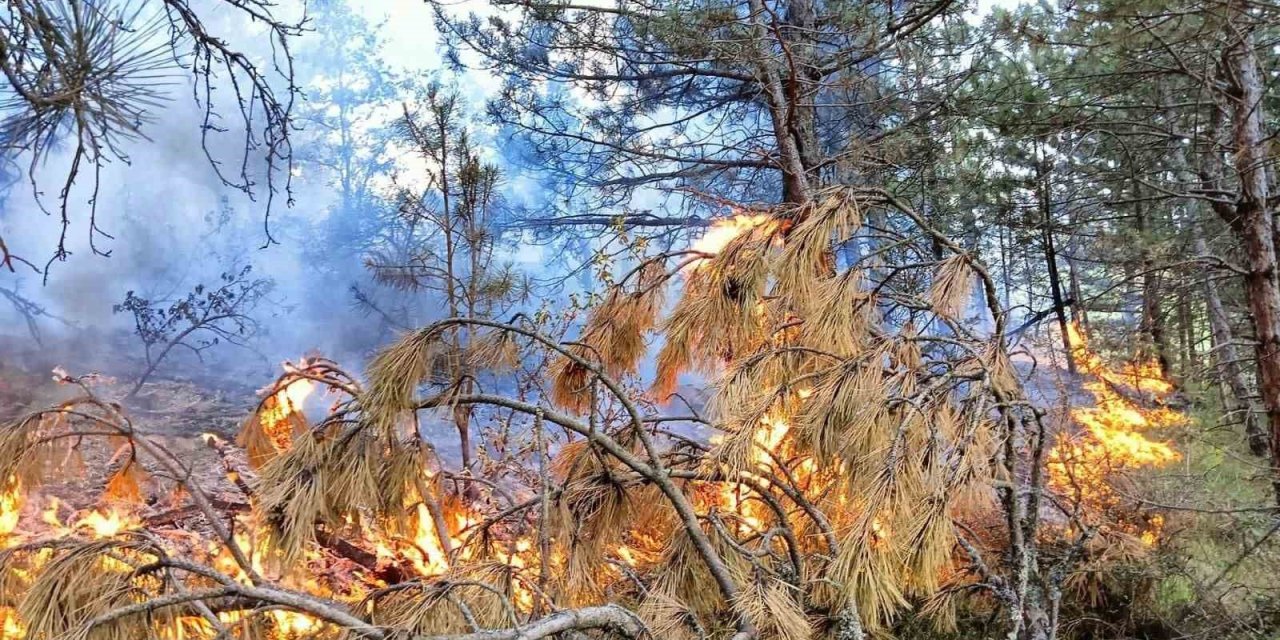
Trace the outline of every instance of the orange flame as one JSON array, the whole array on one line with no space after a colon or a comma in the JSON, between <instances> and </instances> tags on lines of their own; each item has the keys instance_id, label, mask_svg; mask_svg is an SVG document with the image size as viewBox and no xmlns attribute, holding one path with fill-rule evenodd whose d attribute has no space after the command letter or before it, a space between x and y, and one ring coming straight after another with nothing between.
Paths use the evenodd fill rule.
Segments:
<instances>
[{"instance_id":1,"label":"orange flame","mask_svg":"<svg viewBox=\"0 0 1280 640\"><path fill-rule=\"evenodd\" d=\"M703 235L691 245L690 250L710 254L717 254L736 238L743 234L759 228L766 232L770 231L777 226L778 222L772 217L766 214L749 215L744 213L715 220ZM707 258L700 258L689 263L685 268L686 273L697 270L706 264Z\"/></svg>"},{"instance_id":2,"label":"orange flame","mask_svg":"<svg viewBox=\"0 0 1280 640\"><path fill-rule=\"evenodd\" d=\"M0 540L6 537L15 531L19 522L22 502L22 485L17 477L11 476L5 486L0 492Z\"/></svg>"},{"instance_id":3,"label":"orange flame","mask_svg":"<svg viewBox=\"0 0 1280 640\"><path fill-rule=\"evenodd\" d=\"M1082 385L1094 398L1094 406L1071 408L1071 418L1086 431L1076 436L1064 435L1049 453L1047 469L1051 486L1063 494L1076 497L1089 512L1095 514L1111 510L1119 504L1121 498L1113 486L1114 475L1129 470L1164 466L1181 459L1181 455L1170 443L1153 440L1146 433L1152 430L1185 424L1186 416L1167 407L1145 408L1121 390L1159 399L1174 389L1163 377L1158 364L1154 360L1124 364L1119 370L1108 367L1099 355L1089 349L1086 339L1074 324L1067 329L1072 359L1082 373L1091 378ZM1163 518L1156 515L1143 525L1121 525L1122 529L1150 545L1156 542L1163 524Z\"/></svg>"},{"instance_id":4,"label":"orange flame","mask_svg":"<svg viewBox=\"0 0 1280 640\"><path fill-rule=\"evenodd\" d=\"M791 425L783 415L773 414L761 418L754 430L751 457L753 463L758 466L771 467L775 462L774 456L785 448L786 437L790 433ZM764 506L758 501L743 500L742 496L747 489L738 483L726 482L720 485L719 498L719 506L737 515L740 525L746 530L762 533L767 529L767 517ZM804 478L811 475L814 467L811 459L805 459L798 464L795 472L798 477ZM811 388L796 389L796 398L802 402L813 394ZM767 480L761 478L760 483L767 485ZM715 435L712 440L716 442L721 438Z\"/></svg>"},{"instance_id":5,"label":"orange flame","mask_svg":"<svg viewBox=\"0 0 1280 640\"><path fill-rule=\"evenodd\" d=\"M0 639L5 640L18 640L25 637L26 633L25 627L18 618L16 613L12 608L6 607L0 607Z\"/></svg>"},{"instance_id":6,"label":"orange flame","mask_svg":"<svg viewBox=\"0 0 1280 640\"><path fill-rule=\"evenodd\" d=\"M426 505L419 503L417 507L418 524L413 547L407 555L417 571L424 576L440 575L450 567L448 558L432 517Z\"/></svg>"},{"instance_id":7,"label":"orange flame","mask_svg":"<svg viewBox=\"0 0 1280 640\"><path fill-rule=\"evenodd\" d=\"M307 399L315 389L315 382L306 378L297 378L286 385L265 402L259 412L258 418L261 423L263 432L267 434L276 448L282 451L288 448L291 442L293 427L291 416L301 411Z\"/></svg>"},{"instance_id":8,"label":"orange flame","mask_svg":"<svg viewBox=\"0 0 1280 640\"><path fill-rule=\"evenodd\" d=\"M108 509L103 511L93 510L76 521L72 527L74 529L86 529L92 533L93 537L100 539L114 537L129 529L135 528L141 523L131 516L119 512L114 509Z\"/></svg>"}]
</instances>

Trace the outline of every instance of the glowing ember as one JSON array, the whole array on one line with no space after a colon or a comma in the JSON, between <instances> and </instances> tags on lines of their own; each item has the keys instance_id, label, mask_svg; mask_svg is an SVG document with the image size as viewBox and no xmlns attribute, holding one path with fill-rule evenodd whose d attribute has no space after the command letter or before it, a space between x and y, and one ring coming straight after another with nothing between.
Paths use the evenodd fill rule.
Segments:
<instances>
[{"instance_id":1,"label":"glowing ember","mask_svg":"<svg viewBox=\"0 0 1280 640\"><path fill-rule=\"evenodd\" d=\"M1114 475L1127 470L1163 466L1181 459L1181 455L1169 443L1152 440L1147 434L1150 430L1175 426L1185 423L1185 416L1166 407L1146 408L1120 390L1158 399L1172 390L1172 385L1161 376L1158 364L1153 361L1128 364L1117 370L1108 367L1098 354L1091 351L1077 327L1068 328L1072 359L1083 374L1090 378L1083 386L1094 398L1094 406L1073 408L1070 417L1086 431L1078 436L1064 436L1050 452L1048 460L1049 480L1054 489L1079 501L1091 513L1105 512L1118 505L1120 498L1113 487ZM1129 533L1136 534L1144 543L1155 544L1164 520L1157 515L1143 525L1121 526Z\"/></svg>"}]
</instances>

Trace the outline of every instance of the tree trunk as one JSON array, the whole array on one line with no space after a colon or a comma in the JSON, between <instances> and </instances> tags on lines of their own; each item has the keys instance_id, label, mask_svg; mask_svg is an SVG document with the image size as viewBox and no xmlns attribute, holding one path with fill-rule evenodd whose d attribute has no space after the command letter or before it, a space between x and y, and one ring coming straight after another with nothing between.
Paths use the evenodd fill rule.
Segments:
<instances>
[{"instance_id":1,"label":"tree trunk","mask_svg":"<svg viewBox=\"0 0 1280 640\"><path fill-rule=\"evenodd\" d=\"M1063 295L1062 284L1057 262L1057 252L1054 238L1049 170L1045 165L1047 161L1042 160L1037 165L1042 223L1042 241L1048 275L1053 306L1058 322L1066 358L1067 368L1072 375L1076 373L1076 367L1071 355L1071 344L1069 336L1069 322L1066 309L1067 305Z\"/></svg>"},{"instance_id":2,"label":"tree trunk","mask_svg":"<svg viewBox=\"0 0 1280 640\"><path fill-rule=\"evenodd\" d=\"M1178 322L1178 333L1180 346L1179 355L1180 375L1185 376L1195 369L1197 360L1196 345L1196 335L1193 312L1190 298L1187 292L1187 287L1185 283L1180 283L1176 303Z\"/></svg>"},{"instance_id":3,"label":"tree trunk","mask_svg":"<svg viewBox=\"0 0 1280 640\"><path fill-rule=\"evenodd\" d=\"M772 18L762 0L749 0L748 5L752 15L752 36L758 58L758 70L762 79L763 94L767 102L774 139L777 143L778 165L782 173L782 196L784 202L797 204L807 202L811 197L811 187L797 140L803 139L803 135L798 135L800 98L795 81L785 87L775 59L774 46L779 44L766 27L764 21Z\"/></svg>"},{"instance_id":4,"label":"tree trunk","mask_svg":"<svg viewBox=\"0 0 1280 640\"><path fill-rule=\"evenodd\" d=\"M1165 329L1164 310L1161 301L1164 293L1161 274L1151 272L1150 262L1144 261L1144 271L1142 292L1143 308L1140 326L1151 342L1151 354L1158 363L1162 377L1167 380L1171 379L1171 365L1168 353L1168 341Z\"/></svg>"},{"instance_id":5,"label":"tree trunk","mask_svg":"<svg viewBox=\"0 0 1280 640\"><path fill-rule=\"evenodd\" d=\"M791 122L789 129L810 187L815 188L822 184L819 170L825 155L818 141L819 120L815 104L819 103L818 92L824 87L820 64L814 60L821 52L823 44L815 40L814 35L819 32L817 24L817 11L814 0L794 0L786 5L785 24L782 33L788 48L787 83L794 98L790 108Z\"/></svg>"},{"instance_id":6,"label":"tree trunk","mask_svg":"<svg viewBox=\"0 0 1280 640\"><path fill-rule=\"evenodd\" d=\"M1224 58L1230 89L1235 171L1239 181L1239 192L1234 209L1234 220L1229 221L1239 236L1246 258L1245 292L1255 329L1258 387L1267 420L1273 469L1280 467L1280 280L1277 276L1276 227L1267 206L1269 191L1265 169L1267 160L1266 139L1263 134L1262 80L1250 32L1239 34ZM1280 500L1280 479L1272 478Z\"/></svg>"},{"instance_id":7,"label":"tree trunk","mask_svg":"<svg viewBox=\"0 0 1280 640\"><path fill-rule=\"evenodd\" d=\"M1067 257L1067 260L1069 288L1072 298L1075 302L1071 308L1071 320L1079 325L1086 334L1089 332L1089 326L1087 309L1083 303L1084 299L1077 267L1074 261Z\"/></svg>"},{"instance_id":8,"label":"tree trunk","mask_svg":"<svg viewBox=\"0 0 1280 640\"><path fill-rule=\"evenodd\" d=\"M1136 179L1134 185L1134 196L1137 203L1135 211L1135 226L1138 233L1141 258L1139 269L1142 279L1142 311L1139 324L1141 333L1145 335L1143 342L1150 339L1150 354L1158 363L1161 375L1166 380L1170 380L1171 374L1162 300L1163 292L1163 273L1154 269L1154 262L1149 247L1148 230L1148 213L1143 204L1143 193Z\"/></svg>"},{"instance_id":9,"label":"tree trunk","mask_svg":"<svg viewBox=\"0 0 1280 640\"><path fill-rule=\"evenodd\" d=\"M1229 320L1220 297L1212 280L1207 278L1204 283L1206 304L1211 332L1212 351L1219 375L1226 390L1224 394L1224 407L1230 415L1243 417L1244 431L1248 440L1250 449L1255 455L1266 456L1268 452L1267 436L1254 413L1249 391L1234 343ZM1203 238L1196 237L1195 246L1198 255L1207 255L1207 247Z\"/></svg>"}]
</instances>

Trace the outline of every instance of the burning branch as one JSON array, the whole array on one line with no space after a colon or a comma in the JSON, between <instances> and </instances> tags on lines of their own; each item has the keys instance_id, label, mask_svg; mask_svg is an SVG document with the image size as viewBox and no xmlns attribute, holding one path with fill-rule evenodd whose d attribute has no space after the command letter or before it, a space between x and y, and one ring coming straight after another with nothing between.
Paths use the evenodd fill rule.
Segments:
<instances>
[{"instance_id":1,"label":"burning branch","mask_svg":"<svg viewBox=\"0 0 1280 640\"><path fill-rule=\"evenodd\" d=\"M102 576L141 594L136 600L99 603L73 624L146 624L208 636L250 621L277 639L344 629L356 635L487 640L543 637L572 630L601 629L634 638L649 632L684 640L730 629L737 640L806 640L822 629L851 640L888 628L904 609L919 603L944 626L955 599L974 592L995 596L1014 635L1046 625L1079 554L1068 549L1054 565L1041 557L1040 500L1048 438L1043 414L1027 402L1002 340L1002 313L988 297L996 334L979 337L963 321L972 280L991 284L983 266L950 241L940 243L953 255L938 260L928 227L905 233L881 253L902 252L909 267L885 271L852 259L837 265L831 248L856 236L867 207L902 207L872 192L840 189L807 206L775 212L699 249L696 263L667 265L668 254L635 268L591 310L579 339L561 342L524 315L505 322L474 318L449 318L408 334L373 358L363 384L322 358L299 361L268 387L238 438L252 469L227 465L254 506L249 514L220 509L167 446L133 430L120 409L86 396L5 430L15 462L0 472L22 480L16 502L33 486L25 472L38 444L114 435L136 448L143 463L180 483L203 520L194 528L156 532L142 545L108 552L135 539L126 527L114 527L103 541L61 541L28 558L14 619L56 631L27 600L61 574L45 572L68 556L85 566L124 555L131 569ZM636 373L650 332L666 338L650 394L663 399L690 368L718 379L706 417L688 420L717 430L710 443L694 439L640 391ZM451 475L443 470L420 425L425 417L462 415L496 425L482 464ZM448 374L459 361L486 363L486 372L516 377L518 394L493 393L478 376L467 386ZM336 395L322 421L307 420L316 387ZM685 288L669 315L660 318L665 285L680 282ZM511 353L542 353L548 370L525 371ZM1000 531L969 526L979 519L1003 521ZM472 337L461 351L453 335ZM550 374L547 394L536 382Z\"/></svg>"}]
</instances>

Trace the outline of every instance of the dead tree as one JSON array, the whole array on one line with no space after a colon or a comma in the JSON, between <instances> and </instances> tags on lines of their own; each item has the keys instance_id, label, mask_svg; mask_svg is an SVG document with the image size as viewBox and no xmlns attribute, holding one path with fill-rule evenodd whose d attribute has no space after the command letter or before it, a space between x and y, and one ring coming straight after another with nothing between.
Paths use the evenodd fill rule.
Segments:
<instances>
[{"instance_id":1,"label":"dead tree","mask_svg":"<svg viewBox=\"0 0 1280 640\"><path fill-rule=\"evenodd\" d=\"M252 266L246 266L236 271L223 272L216 287L196 286L184 297L166 306L161 302L142 298L129 291L122 302L113 306L113 313L128 313L132 315L136 334L143 345L144 368L127 397L133 398L172 352L179 347L199 356L206 350L223 342L243 347L258 333L259 325L251 314L273 285L271 279L251 277Z\"/></svg>"}]
</instances>

